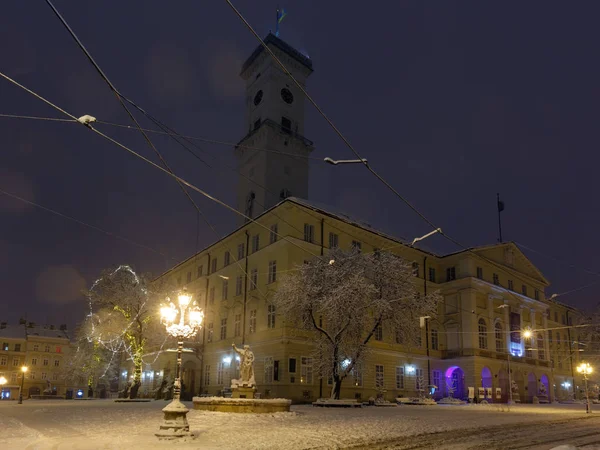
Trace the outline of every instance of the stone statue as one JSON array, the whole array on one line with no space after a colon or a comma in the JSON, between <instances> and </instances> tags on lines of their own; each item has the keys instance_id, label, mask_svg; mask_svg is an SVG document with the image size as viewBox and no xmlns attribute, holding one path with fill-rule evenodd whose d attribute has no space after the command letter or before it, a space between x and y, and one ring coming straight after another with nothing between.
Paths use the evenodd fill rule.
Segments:
<instances>
[{"instance_id":1,"label":"stone statue","mask_svg":"<svg viewBox=\"0 0 600 450\"><path fill-rule=\"evenodd\" d=\"M544 383L541 383L539 389L539 394L544 396L548 394L547 393L546 387Z\"/></svg>"},{"instance_id":2,"label":"stone statue","mask_svg":"<svg viewBox=\"0 0 600 450\"><path fill-rule=\"evenodd\" d=\"M512 390L513 394L518 393L519 388L517 383L514 381L512 381L511 388L511 392Z\"/></svg>"},{"instance_id":3,"label":"stone statue","mask_svg":"<svg viewBox=\"0 0 600 450\"><path fill-rule=\"evenodd\" d=\"M254 374L253 366L254 360L254 354L250 349L250 345L244 345L243 349L238 349L233 342L232 347L236 353L240 356L240 379L238 380L232 379L232 388L242 386L252 387L256 385Z\"/></svg>"}]
</instances>

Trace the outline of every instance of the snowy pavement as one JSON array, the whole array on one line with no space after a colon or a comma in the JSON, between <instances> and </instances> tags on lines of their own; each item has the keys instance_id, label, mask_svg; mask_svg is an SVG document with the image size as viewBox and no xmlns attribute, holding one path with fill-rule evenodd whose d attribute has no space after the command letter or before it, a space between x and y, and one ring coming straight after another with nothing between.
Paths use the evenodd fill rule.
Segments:
<instances>
[{"instance_id":1,"label":"snowy pavement","mask_svg":"<svg viewBox=\"0 0 600 450\"><path fill-rule=\"evenodd\" d=\"M586 417L583 405L516 405L509 410L493 405L433 406L403 406L392 408L327 409L293 405L291 413L259 414L242 414L207 412L190 410L188 420L197 439L184 443L159 442L155 436L162 418L161 408L168 404L163 401L144 403L117 403L107 400L77 401L39 401L29 400L20 405L13 401L0 401L0 449L52 449L125 449L133 448L156 449L174 448L193 449L332 449L353 447L362 448L446 448L450 449L477 448L524 448L547 449L562 444L600 445L600 413Z\"/></svg>"}]
</instances>

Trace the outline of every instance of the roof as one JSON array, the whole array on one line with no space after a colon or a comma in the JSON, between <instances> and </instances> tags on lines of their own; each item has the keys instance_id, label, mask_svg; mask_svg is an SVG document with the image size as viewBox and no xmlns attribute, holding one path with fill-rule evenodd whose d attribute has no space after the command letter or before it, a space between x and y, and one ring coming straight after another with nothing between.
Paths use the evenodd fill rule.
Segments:
<instances>
[{"instance_id":1,"label":"roof","mask_svg":"<svg viewBox=\"0 0 600 450\"><path fill-rule=\"evenodd\" d=\"M24 326L20 325L21 326L7 326L4 328L0 328L0 338L17 339L21 339L26 340L26 335Z\"/></svg>"},{"instance_id":2,"label":"roof","mask_svg":"<svg viewBox=\"0 0 600 450\"><path fill-rule=\"evenodd\" d=\"M262 41L267 45L271 44L284 52L306 67L312 72L312 60L298 51L282 40L271 33ZM258 57L265 50L263 45L259 43L259 45L244 63L240 73L241 75Z\"/></svg>"},{"instance_id":3,"label":"roof","mask_svg":"<svg viewBox=\"0 0 600 450\"><path fill-rule=\"evenodd\" d=\"M39 326L35 326L26 328L27 336L36 336L50 338L70 339L67 330L53 329L47 327Z\"/></svg>"}]
</instances>

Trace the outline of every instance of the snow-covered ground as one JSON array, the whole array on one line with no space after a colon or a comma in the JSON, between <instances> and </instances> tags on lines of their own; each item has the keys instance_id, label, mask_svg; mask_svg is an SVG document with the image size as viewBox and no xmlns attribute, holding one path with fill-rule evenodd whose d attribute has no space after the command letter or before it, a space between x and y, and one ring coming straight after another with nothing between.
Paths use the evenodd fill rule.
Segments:
<instances>
[{"instance_id":1,"label":"snow-covered ground","mask_svg":"<svg viewBox=\"0 0 600 450\"><path fill-rule=\"evenodd\" d=\"M188 420L197 439L176 445L169 442L159 442L155 436L162 418L161 408L167 404L163 401L144 403L117 403L107 400L79 401L40 401L28 400L22 405L5 401L0 402L0 449L123 449L127 448L278 449L324 449L356 446L366 448L419 448L415 443L437 438L436 448L455 448L449 441L447 447L436 437L445 436L478 436L472 428L495 427L499 430L507 429L498 436L509 434L512 427L545 430L549 424L533 426L540 422L574 421L587 426L586 416L583 405L519 405L502 409L494 405L436 406L400 406L396 408L371 407L352 409L329 409L306 406L292 406L291 413L259 414L242 414L207 412L190 410ZM599 424L594 420L594 431Z\"/></svg>"}]
</instances>

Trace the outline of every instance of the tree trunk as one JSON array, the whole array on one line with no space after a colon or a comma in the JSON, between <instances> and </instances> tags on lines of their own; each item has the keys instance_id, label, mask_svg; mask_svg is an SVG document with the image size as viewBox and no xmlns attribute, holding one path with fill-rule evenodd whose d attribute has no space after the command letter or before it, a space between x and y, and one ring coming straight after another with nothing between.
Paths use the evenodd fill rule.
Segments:
<instances>
[{"instance_id":1,"label":"tree trunk","mask_svg":"<svg viewBox=\"0 0 600 450\"><path fill-rule=\"evenodd\" d=\"M332 389L332 398L339 400L340 398L342 380L339 376L334 379L334 385Z\"/></svg>"},{"instance_id":2,"label":"tree trunk","mask_svg":"<svg viewBox=\"0 0 600 450\"><path fill-rule=\"evenodd\" d=\"M138 348L135 352L133 356L134 368L134 376L133 383L132 387L130 391L130 399L136 399L138 390L141 385L142 361L142 349Z\"/></svg>"}]
</instances>

